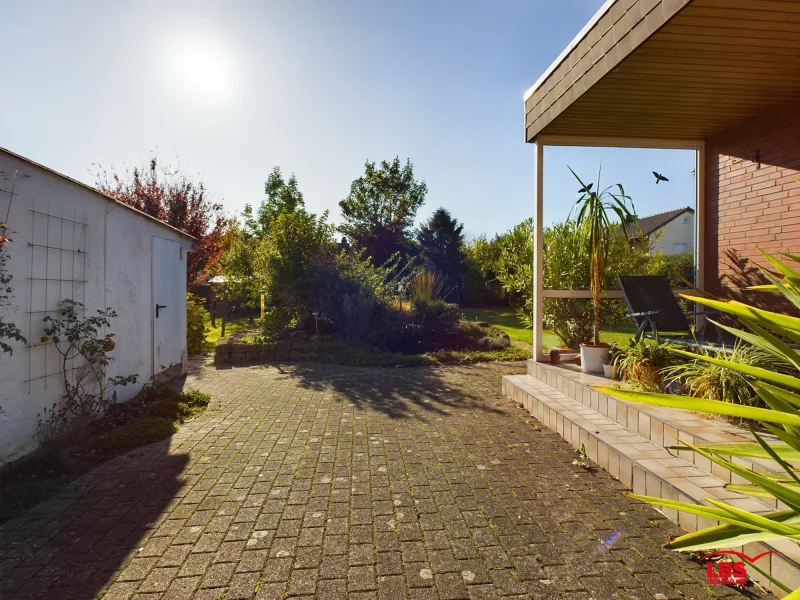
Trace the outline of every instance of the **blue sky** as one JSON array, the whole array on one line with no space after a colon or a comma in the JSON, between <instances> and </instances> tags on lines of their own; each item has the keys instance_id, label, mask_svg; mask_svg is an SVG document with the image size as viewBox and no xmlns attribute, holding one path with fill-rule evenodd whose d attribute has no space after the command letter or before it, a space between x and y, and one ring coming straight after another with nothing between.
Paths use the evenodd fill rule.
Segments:
<instances>
[{"instance_id":1,"label":"blue sky","mask_svg":"<svg viewBox=\"0 0 800 600\"><path fill-rule=\"evenodd\" d=\"M330 210L334 221L338 220L338 205L367 160L411 157L417 175L429 183L428 201L417 217L422 220L440 205L450 209L471 234L500 232L532 214L533 149L523 142L523 94L599 8L601 0L503 0L469 1L308 0L213 2L98 1L41 2L8 5L4 9L5 62L0 145L83 181L94 183L93 164L134 166L153 154L204 180L211 193L235 214L248 202L258 203L263 195L263 182L274 164L296 174L310 210ZM566 165L592 180L602 159L604 183L623 182L641 216L694 203L693 152L554 148L545 153L545 222L563 219L578 190ZM671 182L655 186L652 170L664 172Z\"/></svg>"}]
</instances>

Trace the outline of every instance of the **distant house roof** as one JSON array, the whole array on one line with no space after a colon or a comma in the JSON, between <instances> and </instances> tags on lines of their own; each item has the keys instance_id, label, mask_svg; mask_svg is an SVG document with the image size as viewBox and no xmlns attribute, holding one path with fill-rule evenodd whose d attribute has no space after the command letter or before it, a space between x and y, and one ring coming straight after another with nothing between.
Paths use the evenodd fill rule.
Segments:
<instances>
[{"instance_id":1,"label":"distant house roof","mask_svg":"<svg viewBox=\"0 0 800 600\"><path fill-rule=\"evenodd\" d=\"M633 239L638 237L643 234L649 236L661 229L674 220L685 213L692 213L696 212L690 207L684 207L648 216L638 218L635 224L629 225L628 232L628 238Z\"/></svg>"},{"instance_id":2,"label":"distant house roof","mask_svg":"<svg viewBox=\"0 0 800 600\"><path fill-rule=\"evenodd\" d=\"M4 153L8 155L52 174L71 183L84 188L100 196L145 218L155 222L176 232L182 236L190 240L196 241L196 238L177 228L155 217L137 209L114 198L93 187L43 165L16 153L0 146L0 153Z\"/></svg>"}]
</instances>

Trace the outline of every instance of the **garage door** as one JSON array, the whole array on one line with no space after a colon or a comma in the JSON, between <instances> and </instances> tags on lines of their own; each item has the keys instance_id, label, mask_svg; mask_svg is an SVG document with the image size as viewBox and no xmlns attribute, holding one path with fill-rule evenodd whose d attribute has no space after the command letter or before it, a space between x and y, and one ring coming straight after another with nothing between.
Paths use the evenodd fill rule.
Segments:
<instances>
[{"instance_id":1,"label":"garage door","mask_svg":"<svg viewBox=\"0 0 800 600\"><path fill-rule=\"evenodd\" d=\"M152 250L153 314L153 372L158 373L174 365L180 365L182 361L182 349L184 345L181 324L181 314L185 306L185 294L182 273L186 268L184 257L178 242L154 236Z\"/></svg>"}]
</instances>

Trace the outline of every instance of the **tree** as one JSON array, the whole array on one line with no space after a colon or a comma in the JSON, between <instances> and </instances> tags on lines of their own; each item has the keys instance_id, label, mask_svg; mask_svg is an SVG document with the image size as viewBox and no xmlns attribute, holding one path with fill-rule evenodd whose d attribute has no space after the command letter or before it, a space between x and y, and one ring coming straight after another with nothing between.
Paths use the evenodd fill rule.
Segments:
<instances>
[{"instance_id":1,"label":"tree","mask_svg":"<svg viewBox=\"0 0 800 600\"><path fill-rule=\"evenodd\" d=\"M322 253L335 251L336 245L333 239L333 227L327 223L327 213L317 216L301 208L293 212L280 212L272 222L269 235L260 240L253 256L254 277L260 288L264 290L268 307L265 316L267 329L281 329L308 316L311 311L312 299L309 292L309 280L312 270L312 262Z\"/></svg>"},{"instance_id":2,"label":"tree","mask_svg":"<svg viewBox=\"0 0 800 600\"><path fill-rule=\"evenodd\" d=\"M502 287L497 279L497 267L500 257L500 247L496 242L498 235L491 239L482 234L466 241L463 249L464 257L464 273L463 300L466 305L472 307L485 307L502 305L504 298Z\"/></svg>"},{"instance_id":3,"label":"tree","mask_svg":"<svg viewBox=\"0 0 800 600\"><path fill-rule=\"evenodd\" d=\"M426 267L437 272L446 279L448 288L461 285L464 268L464 257L463 250L464 242L463 227L445 208L439 208L433 214L420 228L417 234L417 240L420 246L421 255Z\"/></svg>"},{"instance_id":4,"label":"tree","mask_svg":"<svg viewBox=\"0 0 800 600\"><path fill-rule=\"evenodd\" d=\"M222 247L219 259L213 269L214 273L226 277L222 287L229 300L243 300L248 306L253 307L258 296L259 291L254 277L253 264L256 247L251 237L238 221L233 221L223 236Z\"/></svg>"},{"instance_id":5,"label":"tree","mask_svg":"<svg viewBox=\"0 0 800 600\"><path fill-rule=\"evenodd\" d=\"M298 183L294 173L289 177L288 181L284 181L280 168L276 165L265 183L265 190L266 198L261 203L256 214L254 214L252 204L246 204L243 213L246 232L253 237L262 238L269 235L271 224L278 215L285 212L294 212L305 207L302 193L298 189Z\"/></svg>"},{"instance_id":6,"label":"tree","mask_svg":"<svg viewBox=\"0 0 800 600\"><path fill-rule=\"evenodd\" d=\"M115 199L150 215L196 238L198 248L188 256L188 272L190 284L196 281L209 266L218 260L222 245L223 235L228 223L221 204L208 200L203 182L196 183L176 169L160 167L156 158L151 158L148 167L134 169L132 173L110 174L102 167L97 176L97 186L99 190Z\"/></svg>"},{"instance_id":7,"label":"tree","mask_svg":"<svg viewBox=\"0 0 800 600\"><path fill-rule=\"evenodd\" d=\"M494 266L497 279L508 298L511 305L517 308L525 323L530 325L533 309L532 297L533 265L533 219L529 218L521 222L509 231L495 237L494 243L497 247L497 258Z\"/></svg>"},{"instance_id":8,"label":"tree","mask_svg":"<svg viewBox=\"0 0 800 600\"><path fill-rule=\"evenodd\" d=\"M409 159L403 167L397 156L392 162L382 161L378 169L373 161L365 163L365 174L352 182L349 196L339 203L344 222L339 228L340 232L349 237L355 245L363 249L365 256L370 257L374 264L382 266L396 251L408 250L409 236L417 210L424 204L428 186L422 181L417 181L414 177L412 164Z\"/></svg>"}]
</instances>

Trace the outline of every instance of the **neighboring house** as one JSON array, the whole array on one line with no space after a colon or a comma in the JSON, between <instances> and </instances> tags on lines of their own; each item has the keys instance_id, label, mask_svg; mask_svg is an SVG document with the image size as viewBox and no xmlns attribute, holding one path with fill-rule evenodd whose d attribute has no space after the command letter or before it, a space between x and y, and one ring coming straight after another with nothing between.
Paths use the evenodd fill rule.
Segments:
<instances>
[{"instance_id":1,"label":"neighboring house","mask_svg":"<svg viewBox=\"0 0 800 600\"><path fill-rule=\"evenodd\" d=\"M640 243L643 238L648 243L650 251L654 253L660 251L665 255L677 254L694 250L695 228L694 209L687 207L677 209L644 217L639 217L633 226L629 226L628 235L630 244Z\"/></svg>"},{"instance_id":2,"label":"neighboring house","mask_svg":"<svg viewBox=\"0 0 800 600\"><path fill-rule=\"evenodd\" d=\"M6 221L13 240L7 247L9 272L13 275L13 310L3 317L16 323L28 340L27 344L12 342L13 354L0 354L0 459L7 460L33 449L38 413L54 404L64 393L61 363L53 343L44 338L43 317L58 316L59 303L66 298L84 303L87 314L108 307L119 313L109 329L117 335L108 376L138 374L139 384L118 389L118 400L127 401L155 374L166 368L183 371L187 365L186 320L187 253L194 248L193 238L167 224L107 196L94 189L0 147L0 220Z\"/></svg>"}]
</instances>

